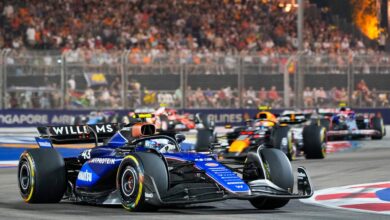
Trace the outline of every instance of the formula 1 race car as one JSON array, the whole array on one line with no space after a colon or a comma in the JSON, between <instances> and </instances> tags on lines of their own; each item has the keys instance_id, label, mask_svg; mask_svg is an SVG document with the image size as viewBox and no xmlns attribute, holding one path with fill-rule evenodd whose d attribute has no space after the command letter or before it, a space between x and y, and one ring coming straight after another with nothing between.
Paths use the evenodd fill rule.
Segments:
<instances>
[{"instance_id":1,"label":"formula 1 race car","mask_svg":"<svg viewBox=\"0 0 390 220\"><path fill-rule=\"evenodd\" d=\"M310 113L304 113L300 111L284 111L278 118L281 128L275 133L274 142L274 146L280 146L280 149L287 154L290 159L294 160L297 157L295 156L304 154L307 159L321 159L325 158L326 154L326 128L318 123L317 121L312 119Z\"/></svg>"},{"instance_id":2,"label":"formula 1 race car","mask_svg":"<svg viewBox=\"0 0 390 220\"><path fill-rule=\"evenodd\" d=\"M73 123L71 124L78 125L87 124L89 125L107 123L120 123L121 121L120 117L119 116L116 112L112 111L91 111L88 116L77 116L73 118Z\"/></svg>"},{"instance_id":3,"label":"formula 1 race car","mask_svg":"<svg viewBox=\"0 0 390 220\"><path fill-rule=\"evenodd\" d=\"M183 140L183 135L177 135L177 139L162 135L155 135L155 125L140 122L125 125L122 129L115 124L106 124L87 126L71 126L39 127L40 136L36 138L40 148L26 150L20 157L18 168L18 183L21 195L26 203L56 203L64 200L94 204L120 204L126 209L132 211L151 211L165 206L180 205L234 199L249 200L252 205L259 209L273 209L285 206L290 199L310 198L313 193L310 179L303 167L298 167L298 193L292 193L294 186L294 178L291 165L286 156L279 150L261 147L256 151L248 154L245 162L230 164L226 161L218 161L213 153L203 154L188 152L182 152L178 143ZM83 151L79 156L64 158L53 148L53 144L71 143L78 143L95 142L96 147ZM97 144L103 141L103 145Z\"/></svg>"},{"instance_id":4,"label":"formula 1 race car","mask_svg":"<svg viewBox=\"0 0 390 220\"><path fill-rule=\"evenodd\" d=\"M329 140L348 139L370 137L373 139L382 139L382 137L386 135L385 125L384 127L383 119L380 114L356 113L349 108L343 107L339 109L318 109L319 120L321 124L327 128L327 139Z\"/></svg>"},{"instance_id":5,"label":"formula 1 race car","mask_svg":"<svg viewBox=\"0 0 390 220\"><path fill-rule=\"evenodd\" d=\"M246 154L257 149L257 147L263 144L282 150L290 160L294 160L297 155L304 155L308 159L324 159L326 152L326 141L325 128L316 124L305 123L309 122L304 114L287 113L282 115L277 118L272 114L268 112L263 112L256 115L257 119L248 121L247 126L237 128L232 132L227 133L226 137L227 137L229 146L224 157L241 159L245 159Z\"/></svg>"},{"instance_id":6,"label":"formula 1 race car","mask_svg":"<svg viewBox=\"0 0 390 220\"><path fill-rule=\"evenodd\" d=\"M148 122L153 124L155 125L157 130L159 131L170 132L187 131L195 128L196 124L195 124L194 120L191 119L188 114L184 114L182 115L177 112L177 110L170 108L160 107L159 109L151 111L144 111L144 109L137 110L137 108L134 112L130 112L129 115L130 119L134 114L141 113L148 113L153 114L152 118L147 119ZM122 122L127 122L130 120L126 119Z\"/></svg>"}]
</instances>

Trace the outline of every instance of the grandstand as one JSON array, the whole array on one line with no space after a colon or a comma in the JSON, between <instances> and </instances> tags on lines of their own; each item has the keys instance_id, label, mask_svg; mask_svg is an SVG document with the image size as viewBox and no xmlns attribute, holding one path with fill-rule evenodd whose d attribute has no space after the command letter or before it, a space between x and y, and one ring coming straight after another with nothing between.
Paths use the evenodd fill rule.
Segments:
<instances>
[{"instance_id":1,"label":"grandstand","mask_svg":"<svg viewBox=\"0 0 390 220\"><path fill-rule=\"evenodd\" d=\"M348 102L351 106L364 107L385 107L389 105L390 59L379 44L337 22L332 12L309 1L305 1L303 52L297 54L298 40L296 27L297 9L287 1L267 0L177 0L164 1L142 0L71 0L25 1L14 0L0 2L0 46L2 50L0 58L1 68L1 104L2 108L53 109L133 108L146 105L157 106L161 104L181 108L253 108L261 104L268 104L277 107L296 107L296 98L292 91L296 90L296 72L301 71L305 76L302 107L336 106L340 102ZM363 80L366 85L364 90L358 87ZM287 74L289 91L285 90Z\"/></svg>"}]
</instances>

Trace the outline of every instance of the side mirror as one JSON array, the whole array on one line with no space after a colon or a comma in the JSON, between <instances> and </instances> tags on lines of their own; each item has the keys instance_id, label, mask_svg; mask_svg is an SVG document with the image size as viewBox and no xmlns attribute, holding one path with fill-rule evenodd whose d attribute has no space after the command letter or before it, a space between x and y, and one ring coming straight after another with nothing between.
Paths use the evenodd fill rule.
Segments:
<instances>
[{"instance_id":1,"label":"side mirror","mask_svg":"<svg viewBox=\"0 0 390 220\"><path fill-rule=\"evenodd\" d=\"M176 133L175 138L178 144L182 143L186 138L184 134L177 134Z\"/></svg>"}]
</instances>

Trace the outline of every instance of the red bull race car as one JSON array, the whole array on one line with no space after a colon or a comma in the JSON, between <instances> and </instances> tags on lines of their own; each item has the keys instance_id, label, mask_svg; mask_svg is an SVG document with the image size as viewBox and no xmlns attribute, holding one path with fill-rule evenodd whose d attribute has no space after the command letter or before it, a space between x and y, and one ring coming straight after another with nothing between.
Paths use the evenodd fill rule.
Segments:
<instances>
[{"instance_id":1,"label":"red bull race car","mask_svg":"<svg viewBox=\"0 0 390 220\"><path fill-rule=\"evenodd\" d=\"M224 156L231 158L244 158L247 153L252 151L263 144L282 150L290 160L295 160L297 156L304 156L308 159L321 159L325 158L326 152L326 129L307 119L306 115L293 112L287 112L277 117L269 112L261 112L257 114L256 119L248 121L247 126L237 128L232 132L227 134L228 142L229 145Z\"/></svg>"}]
</instances>

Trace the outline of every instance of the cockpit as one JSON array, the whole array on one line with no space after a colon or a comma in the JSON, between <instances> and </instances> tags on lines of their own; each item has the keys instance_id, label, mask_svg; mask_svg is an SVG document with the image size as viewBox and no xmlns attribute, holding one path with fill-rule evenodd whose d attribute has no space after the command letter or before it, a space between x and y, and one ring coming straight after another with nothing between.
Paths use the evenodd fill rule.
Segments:
<instances>
[{"instance_id":1,"label":"cockpit","mask_svg":"<svg viewBox=\"0 0 390 220\"><path fill-rule=\"evenodd\" d=\"M153 137L144 139L141 139L135 143L135 147L137 151L144 151L146 150L153 149L161 153L170 153L179 152L179 147L174 139L168 137L162 136L157 136Z\"/></svg>"}]
</instances>

